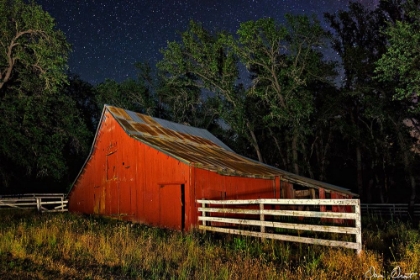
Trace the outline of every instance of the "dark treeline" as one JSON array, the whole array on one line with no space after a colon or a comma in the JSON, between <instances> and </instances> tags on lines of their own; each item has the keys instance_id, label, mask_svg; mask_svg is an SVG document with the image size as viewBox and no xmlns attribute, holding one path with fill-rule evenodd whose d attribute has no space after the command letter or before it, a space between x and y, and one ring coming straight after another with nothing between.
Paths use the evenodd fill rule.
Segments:
<instances>
[{"instance_id":1,"label":"dark treeline","mask_svg":"<svg viewBox=\"0 0 420 280\"><path fill-rule=\"evenodd\" d=\"M104 103L209 130L240 154L294 173L349 188L360 195L363 202L415 202L420 176L420 135L418 95L420 84L420 20L420 6L417 0L382 0L374 11L357 2L350 3L347 9L323 16L330 31L325 30L317 18L303 15L287 15L285 25L268 18L242 23L236 33L207 30L199 23L192 21L176 42L171 42L162 50L163 58L157 65L136 64L138 77L121 82L109 80L94 86L65 70L69 48L62 32L56 29L50 16L33 2L0 0L1 43L0 70L0 194L33 191L66 191L75 178L88 154ZM330 58L334 52L340 58L336 62ZM246 73L248 79L240 80Z\"/></svg>"}]
</instances>

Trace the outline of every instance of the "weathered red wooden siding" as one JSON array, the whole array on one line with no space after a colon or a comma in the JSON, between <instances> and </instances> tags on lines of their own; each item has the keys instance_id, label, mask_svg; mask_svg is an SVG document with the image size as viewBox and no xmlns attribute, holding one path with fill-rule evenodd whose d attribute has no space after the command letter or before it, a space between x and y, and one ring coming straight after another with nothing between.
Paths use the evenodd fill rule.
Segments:
<instances>
[{"instance_id":1,"label":"weathered red wooden siding","mask_svg":"<svg viewBox=\"0 0 420 280\"><path fill-rule=\"evenodd\" d=\"M185 210L182 212L181 195L181 185L184 184L184 197L191 198L188 186L190 173L189 166L163 153L128 136L112 116L105 110L105 119L102 123L98 133L94 150L83 171L74 186L69 196L69 211L91 214L101 214L122 219L131 220L168 228L181 229L183 219L187 230L192 219L186 217L191 214L190 199L185 199Z\"/></svg>"},{"instance_id":2,"label":"weathered red wooden siding","mask_svg":"<svg viewBox=\"0 0 420 280\"><path fill-rule=\"evenodd\" d=\"M284 197L282 195L282 198L294 199L295 197L294 193L293 184L292 184L289 182L282 181L281 183L282 185L282 189Z\"/></svg>"},{"instance_id":3,"label":"weathered red wooden siding","mask_svg":"<svg viewBox=\"0 0 420 280\"><path fill-rule=\"evenodd\" d=\"M214 172L198 168L193 168L194 180L194 186L196 199L213 199L217 200L240 199L276 198L279 198L280 188L280 184L276 185L276 179L267 179L231 176L222 175ZM196 208L194 213L192 213L192 220L195 227L198 223L198 211ZM259 208L258 204L257 206L252 206Z\"/></svg>"},{"instance_id":4,"label":"weathered red wooden siding","mask_svg":"<svg viewBox=\"0 0 420 280\"><path fill-rule=\"evenodd\" d=\"M321 188L319 188L319 199L325 199L325 189ZM326 212L326 206L320 206L320 211L322 212Z\"/></svg>"},{"instance_id":5,"label":"weathered red wooden siding","mask_svg":"<svg viewBox=\"0 0 420 280\"><path fill-rule=\"evenodd\" d=\"M199 168L195 168L195 190L197 198L216 199L241 199L264 198L275 198L279 190L276 188L275 179L265 179L244 177L228 176L220 174Z\"/></svg>"},{"instance_id":6,"label":"weathered red wooden siding","mask_svg":"<svg viewBox=\"0 0 420 280\"><path fill-rule=\"evenodd\" d=\"M346 213L344 212L351 213L352 211L352 206L344 206L340 205L342 206L332 206L332 212L337 212ZM352 197L348 195L343 194L336 192L331 192L331 199L351 199ZM341 219L333 219L334 223L340 224L344 223L345 220ZM351 221L347 221L347 223L349 222Z\"/></svg>"}]
</instances>

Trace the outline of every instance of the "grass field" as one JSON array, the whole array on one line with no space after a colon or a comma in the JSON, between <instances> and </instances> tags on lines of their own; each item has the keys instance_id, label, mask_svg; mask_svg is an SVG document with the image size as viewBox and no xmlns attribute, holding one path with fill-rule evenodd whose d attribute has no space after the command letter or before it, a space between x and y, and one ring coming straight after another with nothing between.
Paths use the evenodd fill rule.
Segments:
<instances>
[{"instance_id":1,"label":"grass field","mask_svg":"<svg viewBox=\"0 0 420 280\"><path fill-rule=\"evenodd\" d=\"M384 220L372 217L363 220L363 253L358 257L354 250L258 239L235 236L207 234L197 232L185 233L159 229L104 218L74 215L68 213L42 214L27 210L0 210L0 279L205 279L380 279L404 278L419 279L420 267L420 240L419 225L408 222Z\"/></svg>"}]
</instances>

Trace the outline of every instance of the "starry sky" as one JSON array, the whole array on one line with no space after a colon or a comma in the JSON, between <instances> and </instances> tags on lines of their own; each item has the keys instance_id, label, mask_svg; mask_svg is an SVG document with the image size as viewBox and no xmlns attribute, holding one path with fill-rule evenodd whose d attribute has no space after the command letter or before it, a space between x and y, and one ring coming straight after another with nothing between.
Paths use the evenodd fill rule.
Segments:
<instances>
[{"instance_id":1,"label":"starry sky","mask_svg":"<svg viewBox=\"0 0 420 280\"><path fill-rule=\"evenodd\" d=\"M225 30L235 33L240 23L250 20L255 20L265 17L272 17L282 24L285 13L316 15L322 22L324 12L334 13L340 9L346 9L349 0L198 0L47 0L36 0L56 21L57 27L65 33L68 41L73 46L69 61L70 71L78 75L84 80L94 85L102 82L107 78L120 82L126 79L135 77L135 71L134 62L148 62L153 65L162 58L160 49L165 48L168 41L179 40L179 32L185 31L190 20L201 22L206 29L213 30ZM371 9L377 5L378 0L358 0Z\"/></svg>"}]
</instances>

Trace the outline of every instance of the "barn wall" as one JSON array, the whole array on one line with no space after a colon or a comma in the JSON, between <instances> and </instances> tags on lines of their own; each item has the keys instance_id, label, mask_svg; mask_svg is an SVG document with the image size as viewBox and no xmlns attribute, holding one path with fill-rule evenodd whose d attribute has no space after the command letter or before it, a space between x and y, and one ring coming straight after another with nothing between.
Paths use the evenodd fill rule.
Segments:
<instances>
[{"instance_id":1,"label":"barn wall","mask_svg":"<svg viewBox=\"0 0 420 280\"><path fill-rule=\"evenodd\" d=\"M193 172L195 180L194 188L195 188L196 199L212 199L217 200L240 199L276 198L280 198L280 186L278 178L274 179L265 179L229 176L223 175L199 168L194 168ZM192 218L194 226L198 224L197 218L198 212L196 208L194 213L192 211Z\"/></svg>"},{"instance_id":2,"label":"barn wall","mask_svg":"<svg viewBox=\"0 0 420 280\"><path fill-rule=\"evenodd\" d=\"M93 152L84 169L74 186L69 196L69 211L104 215L121 219L136 221L158 226L181 229L182 221L186 222L185 216L189 214L186 210L182 211L181 194L181 184L185 191L184 196L190 196L188 185L189 181L189 166L138 141L128 136L112 116L106 110L105 118L100 127Z\"/></svg>"},{"instance_id":3,"label":"barn wall","mask_svg":"<svg viewBox=\"0 0 420 280\"><path fill-rule=\"evenodd\" d=\"M223 175L199 168L195 168L195 186L197 198L216 199L241 199L264 198L279 198L279 188L276 189L275 179L266 179L242 177L228 176Z\"/></svg>"}]
</instances>

